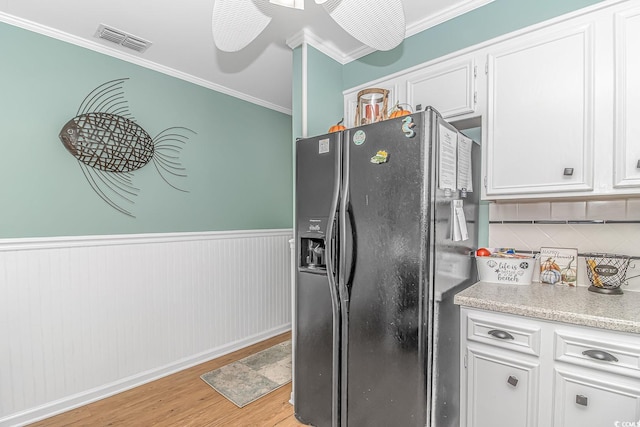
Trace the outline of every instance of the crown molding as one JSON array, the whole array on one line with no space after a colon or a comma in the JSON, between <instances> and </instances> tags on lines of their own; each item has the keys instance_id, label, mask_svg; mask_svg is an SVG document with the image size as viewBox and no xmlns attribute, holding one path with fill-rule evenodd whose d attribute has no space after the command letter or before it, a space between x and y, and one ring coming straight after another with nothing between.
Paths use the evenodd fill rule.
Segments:
<instances>
[{"instance_id":1,"label":"crown molding","mask_svg":"<svg viewBox=\"0 0 640 427\"><path fill-rule=\"evenodd\" d=\"M4 13L0 11L0 22L1 22L46 36L103 54L149 69L159 72L172 77L192 83L205 88L231 96L257 105L289 115L292 115L292 110L246 94L195 76L156 63L99 43L88 40L39 24Z\"/></svg>"},{"instance_id":2,"label":"crown molding","mask_svg":"<svg viewBox=\"0 0 640 427\"><path fill-rule=\"evenodd\" d=\"M304 43L308 44L343 65L356 60L376 51L375 49L364 45L350 52L343 52L332 44L329 44L323 41L312 32L307 29L302 30L286 40L286 44L292 49L297 47ZM495 0L472 0L464 4L451 7L446 9L435 15L433 15L413 24L406 29L405 39L449 20L490 3Z\"/></svg>"},{"instance_id":3,"label":"crown molding","mask_svg":"<svg viewBox=\"0 0 640 427\"><path fill-rule=\"evenodd\" d=\"M493 2L495 0L471 0L471 1L458 5L447 8L439 13L426 18L407 27L406 38L426 30L447 21L455 18L473 10L481 7Z\"/></svg>"},{"instance_id":4,"label":"crown molding","mask_svg":"<svg viewBox=\"0 0 640 427\"><path fill-rule=\"evenodd\" d=\"M313 47L319 51L343 65L349 62L345 57L342 51L335 46L334 44L324 41L314 33L306 28L303 29L287 39L286 38L286 43L292 50L304 44L306 44Z\"/></svg>"}]
</instances>

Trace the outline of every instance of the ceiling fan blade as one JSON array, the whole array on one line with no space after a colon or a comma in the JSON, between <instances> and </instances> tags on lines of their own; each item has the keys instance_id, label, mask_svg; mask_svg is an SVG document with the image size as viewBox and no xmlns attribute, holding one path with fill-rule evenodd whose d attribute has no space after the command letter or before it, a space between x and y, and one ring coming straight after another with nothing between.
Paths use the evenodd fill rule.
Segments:
<instances>
[{"instance_id":1,"label":"ceiling fan blade","mask_svg":"<svg viewBox=\"0 0 640 427\"><path fill-rule=\"evenodd\" d=\"M214 42L217 48L223 51L230 52L235 52L244 48L260 34L270 22L272 18L266 15L256 6L252 0L215 0L213 11L212 24Z\"/></svg>"},{"instance_id":2,"label":"ceiling fan blade","mask_svg":"<svg viewBox=\"0 0 640 427\"><path fill-rule=\"evenodd\" d=\"M333 19L348 33L361 42L378 50L384 51L393 49L404 40L406 29L404 10L401 0L328 0L322 4Z\"/></svg>"}]
</instances>

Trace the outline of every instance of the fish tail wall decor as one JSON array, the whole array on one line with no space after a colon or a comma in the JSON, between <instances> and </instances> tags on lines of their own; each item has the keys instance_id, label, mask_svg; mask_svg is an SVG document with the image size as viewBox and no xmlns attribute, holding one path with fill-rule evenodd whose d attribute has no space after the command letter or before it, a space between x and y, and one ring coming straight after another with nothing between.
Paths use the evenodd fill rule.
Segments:
<instances>
[{"instance_id":1,"label":"fish tail wall decor","mask_svg":"<svg viewBox=\"0 0 640 427\"><path fill-rule=\"evenodd\" d=\"M140 190L133 185L134 172L152 161L161 178L174 189L187 192L172 182L187 176L180 162L180 154L189 138L187 134L197 134L186 127L169 127L153 138L137 123L129 111L127 102L124 96L124 85L128 78L122 78L104 83L89 93L82 102L75 116L65 124L60 132L59 137L65 147L78 161L81 169L91 188L110 206L123 214L134 217L129 208L122 205L132 205Z\"/></svg>"}]
</instances>

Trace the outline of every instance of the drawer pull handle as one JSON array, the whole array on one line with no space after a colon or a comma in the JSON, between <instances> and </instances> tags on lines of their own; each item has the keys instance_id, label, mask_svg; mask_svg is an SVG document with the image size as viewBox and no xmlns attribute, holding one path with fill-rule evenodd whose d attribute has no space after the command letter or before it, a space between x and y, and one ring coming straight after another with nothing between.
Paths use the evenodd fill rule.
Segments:
<instances>
[{"instance_id":1,"label":"drawer pull handle","mask_svg":"<svg viewBox=\"0 0 640 427\"><path fill-rule=\"evenodd\" d=\"M574 168L564 168L563 175L566 176L572 176L574 172Z\"/></svg>"},{"instance_id":2,"label":"drawer pull handle","mask_svg":"<svg viewBox=\"0 0 640 427\"><path fill-rule=\"evenodd\" d=\"M510 375L507 381L511 386L516 387L518 383L518 381L517 377L516 377L512 375L511 377Z\"/></svg>"},{"instance_id":3,"label":"drawer pull handle","mask_svg":"<svg viewBox=\"0 0 640 427\"><path fill-rule=\"evenodd\" d=\"M591 358L602 361L613 362L618 362L617 358L611 354L605 351L599 350L587 350L582 352L582 354Z\"/></svg>"},{"instance_id":4,"label":"drawer pull handle","mask_svg":"<svg viewBox=\"0 0 640 427\"><path fill-rule=\"evenodd\" d=\"M588 406L588 399L586 396L582 395L576 395L576 404L584 406Z\"/></svg>"},{"instance_id":5,"label":"drawer pull handle","mask_svg":"<svg viewBox=\"0 0 640 427\"><path fill-rule=\"evenodd\" d=\"M511 334L505 331L495 329L493 330L488 331L488 334L496 338L504 340L513 340L514 338Z\"/></svg>"}]
</instances>

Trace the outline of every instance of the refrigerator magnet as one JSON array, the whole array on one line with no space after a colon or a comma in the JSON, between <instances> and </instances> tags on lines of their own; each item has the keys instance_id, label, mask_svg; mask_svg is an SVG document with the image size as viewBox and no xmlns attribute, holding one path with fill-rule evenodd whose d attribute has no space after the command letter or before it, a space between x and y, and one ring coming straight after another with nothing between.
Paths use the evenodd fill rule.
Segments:
<instances>
[{"instance_id":1,"label":"refrigerator magnet","mask_svg":"<svg viewBox=\"0 0 640 427\"><path fill-rule=\"evenodd\" d=\"M319 154L329 153L330 151L330 142L329 138L325 138L327 139L323 139L319 140L319 144L318 149Z\"/></svg>"},{"instance_id":2,"label":"refrigerator magnet","mask_svg":"<svg viewBox=\"0 0 640 427\"><path fill-rule=\"evenodd\" d=\"M406 116L402 121L402 130L403 132L407 138L412 138L415 136L415 132L413 129L416 125L413 121L412 117L410 116Z\"/></svg>"},{"instance_id":3,"label":"refrigerator magnet","mask_svg":"<svg viewBox=\"0 0 640 427\"><path fill-rule=\"evenodd\" d=\"M372 158L371 156L370 162L376 164L386 163L388 160L388 155L387 151L383 150L379 150Z\"/></svg>"},{"instance_id":4,"label":"refrigerator magnet","mask_svg":"<svg viewBox=\"0 0 640 427\"><path fill-rule=\"evenodd\" d=\"M366 134L363 130L359 130L354 133L353 138L353 143L358 146L363 144L365 142L366 138Z\"/></svg>"}]
</instances>

